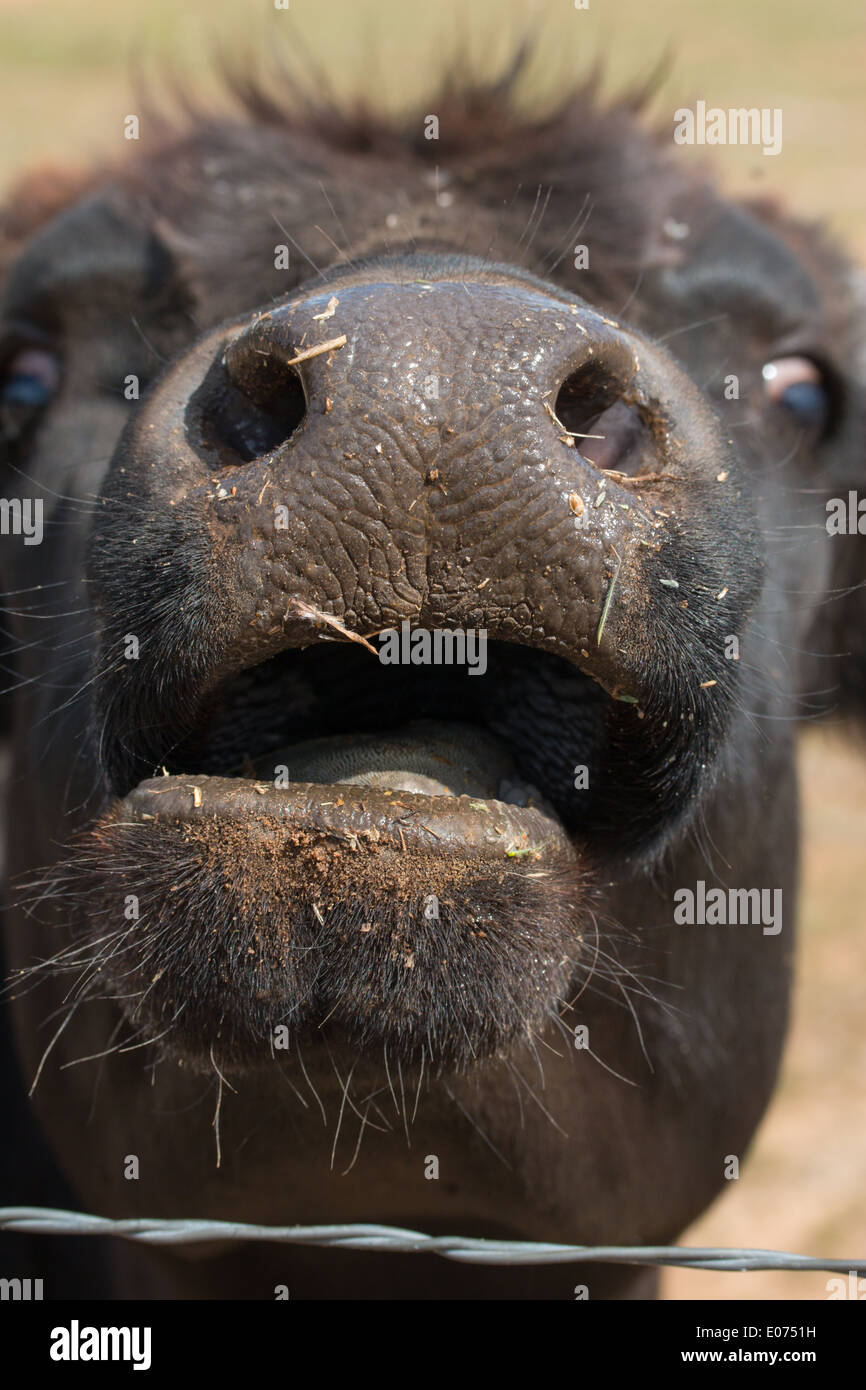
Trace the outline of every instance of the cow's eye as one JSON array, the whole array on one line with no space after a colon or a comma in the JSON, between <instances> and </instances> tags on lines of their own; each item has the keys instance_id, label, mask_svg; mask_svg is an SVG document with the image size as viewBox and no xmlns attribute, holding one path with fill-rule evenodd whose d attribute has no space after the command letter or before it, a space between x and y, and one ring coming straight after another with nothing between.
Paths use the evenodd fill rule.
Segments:
<instances>
[{"instance_id":1,"label":"cow's eye","mask_svg":"<svg viewBox=\"0 0 866 1390\"><path fill-rule=\"evenodd\" d=\"M790 356L776 359L765 364L762 370L765 393L771 401L782 406L804 428L821 433L828 424L831 406L830 395L821 369L809 358L798 356Z\"/></svg>"},{"instance_id":2,"label":"cow's eye","mask_svg":"<svg viewBox=\"0 0 866 1390\"><path fill-rule=\"evenodd\" d=\"M60 376L59 364L55 356L45 349L29 348L18 351L7 363L3 371L0 383L0 398L4 405L42 408L50 402L59 386Z\"/></svg>"},{"instance_id":3,"label":"cow's eye","mask_svg":"<svg viewBox=\"0 0 866 1390\"><path fill-rule=\"evenodd\" d=\"M22 433L51 401L57 392L60 382L60 367L57 357L45 348L21 348L10 356L0 371L0 434L13 438Z\"/></svg>"}]
</instances>

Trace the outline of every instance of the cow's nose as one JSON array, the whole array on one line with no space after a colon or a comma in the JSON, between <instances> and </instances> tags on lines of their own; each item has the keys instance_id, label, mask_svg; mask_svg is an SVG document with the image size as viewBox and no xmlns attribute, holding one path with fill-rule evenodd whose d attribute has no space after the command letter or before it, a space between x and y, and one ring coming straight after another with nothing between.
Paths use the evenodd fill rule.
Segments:
<instances>
[{"instance_id":1,"label":"cow's nose","mask_svg":"<svg viewBox=\"0 0 866 1390\"><path fill-rule=\"evenodd\" d=\"M192 536L232 602L220 620L227 662L238 668L286 645L309 640L309 619L295 616L299 606L333 615L351 632L375 632L406 620L428 628L485 629L494 637L594 660L594 675L633 694L642 679L639 665L624 674L616 637L616 616L648 606L643 558L674 536L683 491L707 512L706 528L722 525L723 496L716 476L735 479L717 421L695 385L664 350L576 297L516 269L432 257L381 262L332 274L322 287L307 287L237 323L217 326L185 353L155 386L121 443L112 486L122 491L135 483L146 506L186 539Z\"/></svg>"},{"instance_id":2,"label":"cow's nose","mask_svg":"<svg viewBox=\"0 0 866 1390\"><path fill-rule=\"evenodd\" d=\"M419 280L381 274L371 281L337 283L321 293L306 293L253 317L228 343L189 402L188 434L211 460L242 465L271 456L303 431L305 450L383 427L400 453L436 469L445 486L450 441L482 429L491 447L474 451L476 482L497 472L510 459L568 444L598 467L635 472L650 441L632 387L639 363L633 339L618 325L542 283L510 274Z\"/></svg>"}]
</instances>

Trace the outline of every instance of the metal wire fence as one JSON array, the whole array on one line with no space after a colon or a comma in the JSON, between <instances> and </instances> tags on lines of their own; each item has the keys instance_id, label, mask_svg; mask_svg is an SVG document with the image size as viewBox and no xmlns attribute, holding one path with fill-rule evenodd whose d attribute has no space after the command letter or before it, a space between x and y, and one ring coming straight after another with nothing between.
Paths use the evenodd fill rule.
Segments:
<instances>
[{"instance_id":1,"label":"metal wire fence","mask_svg":"<svg viewBox=\"0 0 866 1390\"><path fill-rule=\"evenodd\" d=\"M528 1265L579 1262L679 1267L736 1272L776 1270L795 1270L844 1274L866 1274L866 1258L828 1259L763 1249L663 1246L593 1246L439 1236L393 1226L357 1224L305 1226L271 1226L228 1221L188 1219L114 1219L59 1209L23 1206L0 1208L0 1231L34 1234L114 1237L147 1244L166 1246L218 1241L263 1241L283 1244L381 1252L433 1254L463 1263L494 1265Z\"/></svg>"}]
</instances>

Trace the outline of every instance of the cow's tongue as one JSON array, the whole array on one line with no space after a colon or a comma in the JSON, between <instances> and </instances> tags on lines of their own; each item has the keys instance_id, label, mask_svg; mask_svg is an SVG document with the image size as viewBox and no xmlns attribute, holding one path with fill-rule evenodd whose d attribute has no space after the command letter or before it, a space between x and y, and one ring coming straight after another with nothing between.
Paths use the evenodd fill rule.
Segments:
<instances>
[{"instance_id":1,"label":"cow's tongue","mask_svg":"<svg viewBox=\"0 0 866 1390\"><path fill-rule=\"evenodd\" d=\"M465 724L427 720L415 722L397 730L315 738L287 748L278 760L286 764L290 783L344 784L438 796L467 796L505 800L524 805L533 789L523 786L507 748L498 740L477 727ZM258 763L256 773L273 777L273 754L267 768Z\"/></svg>"}]
</instances>

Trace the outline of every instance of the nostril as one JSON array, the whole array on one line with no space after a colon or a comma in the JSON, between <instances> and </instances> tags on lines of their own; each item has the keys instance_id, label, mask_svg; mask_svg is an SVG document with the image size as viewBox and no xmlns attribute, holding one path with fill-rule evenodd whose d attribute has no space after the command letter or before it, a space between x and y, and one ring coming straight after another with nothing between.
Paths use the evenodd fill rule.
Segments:
<instances>
[{"instance_id":1,"label":"nostril","mask_svg":"<svg viewBox=\"0 0 866 1390\"><path fill-rule=\"evenodd\" d=\"M654 465L653 440L637 407L621 399L622 388L598 368L582 368L564 381L557 396L555 414L583 457L599 470L620 472L632 476Z\"/></svg>"},{"instance_id":2,"label":"nostril","mask_svg":"<svg viewBox=\"0 0 866 1390\"><path fill-rule=\"evenodd\" d=\"M580 453L598 469L633 475L641 471L647 461L647 455L652 443L637 409L620 400L588 422L586 433L591 437L576 441Z\"/></svg>"},{"instance_id":3,"label":"nostril","mask_svg":"<svg viewBox=\"0 0 866 1390\"><path fill-rule=\"evenodd\" d=\"M297 371L277 356L252 349L232 352L232 348L214 361L201 384L190 399L186 414L187 437L192 447L213 466L236 466L265 456L287 441L307 416L307 403L303 383Z\"/></svg>"}]
</instances>

